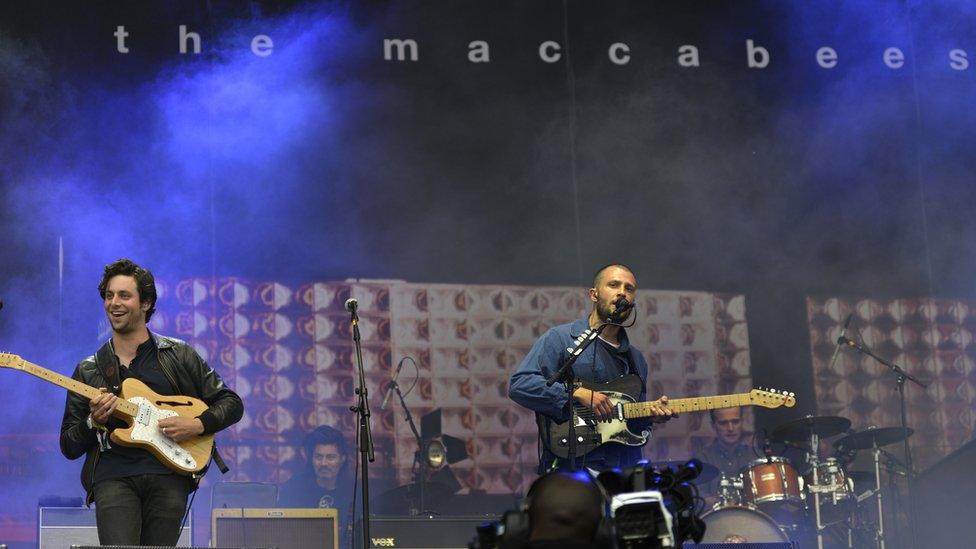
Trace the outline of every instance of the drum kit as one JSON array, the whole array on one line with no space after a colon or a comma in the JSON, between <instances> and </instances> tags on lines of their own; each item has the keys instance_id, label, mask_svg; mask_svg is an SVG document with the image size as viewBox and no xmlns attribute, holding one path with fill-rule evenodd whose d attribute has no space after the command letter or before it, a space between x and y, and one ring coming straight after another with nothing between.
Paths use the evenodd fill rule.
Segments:
<instances>
[{"instance_id":1,"label":"drum kit","mask_svg":"<svg viewBox=\"0 0 976 549\"><path fill-rule=\"evenodd\" d=\"M718 502L702 516L707 526L703 542L715 543L754 542L788 542L815 535L818 549L823 549L828 528L833 536L828 540L830 546L861 547L866 543L885 549L884 513L881 480L883 446L906 440L914 431L900 427L872 428L850 433L850 420L836 416L808 416L779 425L772 431L769 440L801 449L805 455L804 474L800 475L793 463L785 457L771 455L752 461L736 475L719 475ZM846 464L853 459L854 452L871 450L874 468L871 474L847 471ZM821 439L849 433L833 443L837 457L820 458L819 451ZM870 533L865 535L862 530L870 522ZM863 517L871 513L876 520L868 521Z\"/></svg>"}]
</instances>

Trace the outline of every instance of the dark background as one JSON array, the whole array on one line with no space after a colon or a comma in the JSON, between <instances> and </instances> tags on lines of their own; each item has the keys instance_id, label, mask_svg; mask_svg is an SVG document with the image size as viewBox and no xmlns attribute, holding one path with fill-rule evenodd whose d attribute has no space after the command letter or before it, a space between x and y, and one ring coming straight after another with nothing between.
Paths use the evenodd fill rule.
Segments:
<instances>
[{"instance_id":1,"label":"dark background","mask_svg":"<svg viewBox=\"0 0 976 549\"><path fill-rule=\"evenodd\" d=\"M630 264L643 288L745 293L754 382L797 391L796 417L814 411L805 295L974 297L974 253L974 69L952 70L948 50L960 48L973 60L976 7L963 1L858 1L806 3L769 1L731 2L340 2L4 3L0 8L0 294L0 346L66 373L99 342L100 310L95 288L103 265L123 255L151 267L159 279L225 275L287 282L367 277L426 282L587 286L593 270L611 261ZM0 374L10 412L0 422L0 434L56 433L63 394L13 374ZM383 60L383 38L412 38L420 45L418 62ZM771 62L765 70L746 67L746 39L769 50ZM180 24L201 35L201 55L179 54ZM265 59L251 54L250 39L259 33L274 39L274 53ZM609 62L606 50L614 41L629 44L631 61L622 67ZM699 48L700 67L679 67L677 49L687 43ZM550 65L539 60L539 43L559 41L563 59ZM488 41L491 63L469 63L468 42ZM824 45L839 52L836 69L818 67L814 52ZM890 70L881 57L888 46L904 51L905 67ZM119 54L112 33L125 24L130 54ZM37 414L23 398L50 400L50 413ZM773 420L758 412L760 426Z\"/></svg>"}]
</instances>

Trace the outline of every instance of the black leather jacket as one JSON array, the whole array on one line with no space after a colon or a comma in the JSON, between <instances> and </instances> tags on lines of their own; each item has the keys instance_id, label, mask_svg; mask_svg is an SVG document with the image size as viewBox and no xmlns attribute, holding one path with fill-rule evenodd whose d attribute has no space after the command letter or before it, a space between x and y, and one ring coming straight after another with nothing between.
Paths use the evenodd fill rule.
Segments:
<instances>
[{"instance_id":1,"label":"black leather jacket","mask_svg":"<svg viewBox=\"0 0 976 549\"><path fill-rule=\"evenodd\" d=\"M178 394L199 398L209 405L209 409L199 416L206 434L217 432L234 424L242 418L244 409L242 399L224 384L220 377L199 355L191 346L180 340L155 334L151 334L157 345L159 366ZM86 491L88 504L92 501L92 484L99 453L99 447L95 430L88 427L87 420L90 413L89 399L69 392L66 401L60 436L60 448L63 455L72 460L87 455L81 474L81 482ZM97 366L94 355L81 361L74 370L72 377L92 387L110 387ZM104 354L101 350L99 356L107 355L114 359L116 370L118 361L113 351Z\"/></svg>"}]
</instances>

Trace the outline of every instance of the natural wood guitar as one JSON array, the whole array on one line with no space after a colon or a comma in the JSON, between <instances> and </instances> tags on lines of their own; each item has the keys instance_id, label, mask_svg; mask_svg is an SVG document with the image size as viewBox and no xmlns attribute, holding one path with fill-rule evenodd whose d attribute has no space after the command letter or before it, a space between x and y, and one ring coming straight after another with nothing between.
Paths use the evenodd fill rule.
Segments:
<instances>
[{"instance_id":1,"label":"natural wood guitar","mask_svg":"<svg viewBox=\"0 0 976 549\"><path fill-rule=\"evenodd\" d=\"M196 398L178 395L159 395L139 380L131 378L123 381L119 396L122 400L113 415L127 423L128 427L113 430L110 435L112 441L120 445L142 448L150 452L169 468L180 474L191 474L201 472L209 462L214 442L214 434L198 435L179 443L163 435L158 427L158 420L175 416L195 418L208 408L207 404ZM100 390L68 377L27 361L16 355L8 353L0 353L0 367L20 370L66 389L90 400L101 394Z\"/></svg>"},{"instance_id":2,"label":"natural wood guitar","mask_svg":"<svg viewBox=\"0 0 976 549\"><path fill-rule=\"evenodd\" d=\"M646 431L639 435L629 431L626 420L653 416L652 407L660 405L659 401L637 402L631 395L640 394L642 382L637 375L627 375L603 384L582 383L583 387L601 392L609 397L613 405L612 419L599 421L592 410L574 402L574 410L576 443L576 457L582 457L606 443L616 443L633 446L645 445L650 433ZM667 407L677 413L681 413L744 406L759 406L767 408L790 407L795 405L794 394L782 391L754 389L747 393L675 399L669 399ZM548 432L548 436L543 436L543 442L552 453L561 458L568 457L569 421L557 423L544 418L543 433Z\"/></svg>"}]
</instances>

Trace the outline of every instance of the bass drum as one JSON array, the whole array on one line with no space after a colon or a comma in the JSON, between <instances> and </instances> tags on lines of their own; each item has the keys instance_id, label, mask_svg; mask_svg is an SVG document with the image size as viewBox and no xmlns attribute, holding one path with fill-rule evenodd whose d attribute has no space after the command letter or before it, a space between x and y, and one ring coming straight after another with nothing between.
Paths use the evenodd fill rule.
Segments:
<instances>
[{"instance_id":1,"label":"bass drum","mask_svg":"<svg viewBox=\"0 0 976 549\"><path fill-rule=\"evenodd\" d=\"M773 519L767 515L751 507L743 506L726 506L703 514L701 518L706 523L706 530L701 543L751 543L774 542L791 542L789 538Z\"/></svg>"}]
</instances>

